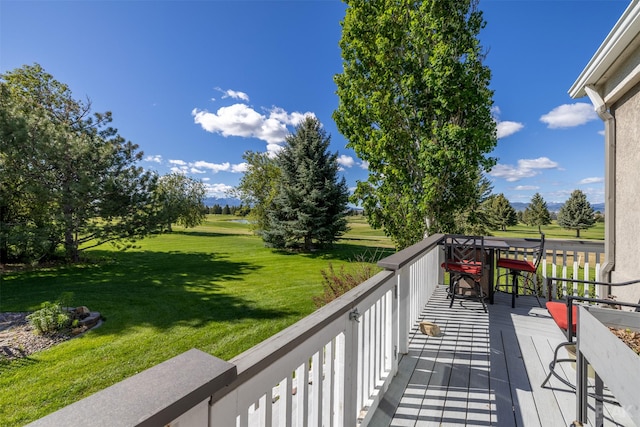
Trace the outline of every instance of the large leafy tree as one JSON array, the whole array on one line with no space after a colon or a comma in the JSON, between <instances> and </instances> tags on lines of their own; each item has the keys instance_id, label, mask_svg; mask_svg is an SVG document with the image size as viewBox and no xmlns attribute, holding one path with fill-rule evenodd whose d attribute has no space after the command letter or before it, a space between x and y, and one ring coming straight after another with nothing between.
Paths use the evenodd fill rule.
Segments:
<instances>
[{"instance_id":1,"label":"large leafy tree","mask_svg":"<svg viewBox=\"0 0 640 427\"><path fill-rule=\"evenodd\" d=\"M477 201L477 183L482 170L489 170L496 161L486 155L496 146L496 126L491 114L493 92L489 89L490 69L483 65L483 56L477 36L485 24L475 0L424 0L377 0L367 1L345 0L348 6L342 25L341 46L344 72L335 76L339 104L334 116L338 128L361 159L368 163L369 176L367 181L358 183L353 200L362 204L372 226L382 227L399 248L413 244L431 233L456 230L454 213Z\"/></svg>"},{"instance_id":2,"label":"large leafy tree","mask_svg":"<svg viewBox=\"0 0 640 427\"><path fill-rule=\"evenodd\" d=\"M487 201L487 207L488 221L494 229L499 229L506 232L507 227L517 225L518 220L516 212L504 194L500 193L500 194L491 196Z\"/></svg>"},{"instance_id":3,"label":"large leafy tree","mask_svg":"<svg viewBox=\"0 0 640 427\"><path fill-rule=\"evenodd\" d=\"M157 193L162 209L160 214L167 230L172 232L172 224L177 224L187 227L194 227L202 223L205 217L206 208L204 204L204 199L206 195L206 188L202 182L178 173L172 173L160 177L158 181Z\"/></svg>"},{"instance_id":4,"label":"large leafy tree","mask_svg":"<svg viewBox=\"0 0 640 427\"><path fill-rule=\"evenodd\" d=\"M23 67L1 75L2 115L10 127L2 132L0 143L1 162L0 189L6 234L14 238L14 247L30 247L35 258L50 255L62 243L68 259L77 260L81 250L107 242L113 242L139 238L155 230L157 211L153 195L155 176L136 166L142 155L137 146L121 137L110 125L112 119L111 112L91 114L91 103L74 99L68 86L57 81L40 66L36 64Z\"/></svg>"},{"instance_id":5,"label":"large leafy tree","mask_svg":"<svg viewBox=\"0 0 640 427\"><path fill-rule=\"evenodd\" d=\"M595 223L594 211L587 199L585 194L580 190L574 190L569 198L559 210L557 219L558 225L566 229L575 230L577 239L580 237L580 230L584 230L592 227Z\"/></svg>"},{"instance_id":6,"label":"large leafy tree","mask_svg":"<svg viewBox=\"0 0 640 427\"><path fill-rule=\"evenodd\" d=\"M278 191L278 185L281 173L280 168L277 164L275 157L269 155L269 153L261 153L249 151L242 155L247 164L247 168L238 186L234 188L232 194L238 197L251 208L249 215L251 228L259 233L266 229L268 220L267 215L267 211Z\"/></svg>"},{"instance_id":7,"label":"large leafy tree","mask_svg":"<svg viewBox=\"0 0 640 427\"><path fill-rule=\"evenodd\" d=\"M535 193L532 198L531 201L523 213L523 221L528 225L538 227L538 232L542 234L541 226L551 224L551 216L546 203L543 198L539 193Z\"/></svg>"},{"instance_id":8,"label":"large leafy tree","mask_svg":"<svg viewBox=\"0 0 640 427\"><path fill-rule=\"evenodd\" d=\"M277 193L267 211L268 223L263 232L263 238L267 244L279 248L300 248L308 252L317 245L323 246L334 243L347 229L346 217L347 213L348 191L345 179L338 180L337 154L328 152L330 140L317 119L307 116L296 128L294 133L288 136L284 148L277 154L277 164L281 172Z\"/></svg>"}]
</instances>

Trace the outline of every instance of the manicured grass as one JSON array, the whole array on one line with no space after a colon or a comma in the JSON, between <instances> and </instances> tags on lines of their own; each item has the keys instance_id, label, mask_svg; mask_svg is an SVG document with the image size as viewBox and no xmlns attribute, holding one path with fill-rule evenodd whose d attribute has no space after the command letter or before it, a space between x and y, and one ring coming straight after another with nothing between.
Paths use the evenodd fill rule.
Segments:
<instances>
[{"instance_id":1,"label":"manicured grass","mask_svg":"<svg viewBox=\"0 0 640 427\"><path fill-rule=\"evenodd\" d=\"M304 254L294 254L265 248L261 240L250 233L247 225L234 221L237 217L208 216L206 223L196 229L180 230L141 241L138 248L121 253L104 246L88 253L94 263L7 274L0 284L0 312L37 310L43 301L56 299L64 292L74 292L73 303L101 312L108 319L100 328L19 361L0 361L0 426L23 425L194 347L226 360L244 351L314 311L312 297L322 292L321 270L327 268L330 262L336 266L377 253L378 258L392 253L392 246L380 231L372 231L361 217L352 217L352 229L333 249Z\"/></svg>"},{"instance_id":2,"label":"manicured grass","mask_svg":"<svg viewBox=\"0 0 640 427\"><path fill-rule=\"evenodd\" d=\"M494 231L492 234L496 236L503 237L525 238L527 237L538 238L539 236L538 227L531 227L520 223L519 225L507 227L507 231ZM576 232L573 230L567 230L558 226L556 221L553 221L552 224L541 227L541 231L544 233L546 238L569 239L576 239ZM592 228L580 231L580 240L604 240L604 223L596 223Z\"/></svg>"}]
</instances>

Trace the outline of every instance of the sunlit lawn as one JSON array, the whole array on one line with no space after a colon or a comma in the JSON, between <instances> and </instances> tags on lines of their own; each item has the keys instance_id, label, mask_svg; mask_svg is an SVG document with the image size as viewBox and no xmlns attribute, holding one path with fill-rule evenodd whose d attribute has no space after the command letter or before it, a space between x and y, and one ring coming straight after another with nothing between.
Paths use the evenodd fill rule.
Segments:
<instances>
[{"instance_id":1,"label":"sunlit lawn","mask_svg":"<svg viewBox=\"0 0 640 427\"><path fill-rule=\"evenodd\" d=\"M237 222L234 216L208 216L206 223L195 229L178 229L173 233L142 240L136 249L121 253L105 246L88 252L92 263L4 275L0 284L0 312L33 311L44 301L57 299L63 292L73 292L73 302L101 312L107 319L102 326L80 337L15 362L0 361L0 426L22 425L194 347L227 360L283 329L315 310L312 297L322 292L321 273L332 262L335 266L355 260L374 261L393 252L392 245L381 230L372 230L362 216L349 217L351 229L333 249L304 254L281 252L266 248L261 240L250 232L247 224ZM537 236L537 228L520 225L494 234L498 236L522 237ZM548 238L575 238L575 233L553 225L542 227ZM603 223L580 234L584 239L603 239Z\"/></svg>"},{"instance_id":2,"label":"sunlit lawn","mask_svg":"<svg viewBox=\"0 0 640 427\"><path fill-rule=\"evenodd\" d=\"M119 253L104 246L88 253L98 263L8 274L0 282L0 312L33 311L44 301L57 299L63 292L74 292L73 302L101 312L107 319L102 326L86 334L16 362L0 361L0 426L22 425L194 347L227 360L283 329L315 310L312 297L322 292L321 271L331 263L338 265L357 259L386 256L392 252L391 245L381 232L371 230L362 217L352 218L352 230L333 249L306 254L291 254L266 248L261 240L250 233L246 224L234 222L235 217L209 216L205 224L195 229L181 230L141 241L137 249Z\"/></svg>"},{"instance_id":3,"label":"sunlit lawn","mask_svg":"<svg viewBox=\"0 0 640 427\"><path fill-rule=\"evenodd\" d=\"M492 234L496 236L505 237L525 237L538 238L539 236L538 227L533 227L522 224L518 224L517 226L511 226L507 228L507 231L494 231ZM553 224L542 226L541 230L545 235L546 238L566 239L576 239L576 234L575 230L567 230L558 226L556 221L553 221ZM579 239L590 240L604 240L604 223L596 223L593 227L586 230L581 230Z\"/></svg>"}]
</instances>

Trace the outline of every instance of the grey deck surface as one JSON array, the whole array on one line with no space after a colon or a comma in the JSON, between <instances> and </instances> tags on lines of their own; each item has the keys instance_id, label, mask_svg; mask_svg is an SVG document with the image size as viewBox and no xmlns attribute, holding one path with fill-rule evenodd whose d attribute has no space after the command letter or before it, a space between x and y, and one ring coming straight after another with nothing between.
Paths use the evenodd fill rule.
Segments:
<instances>
[{"instance_id":1,"label":"grey deck surface","mask_svg":"<svg viewBox=\"0 0 640 427\"><path fill-rule=\"evenodd\" d=\"M450 310L445 288L441 286L423 311L421 320L437 323L443 333L439 338L422 335L416 327L410 342L409 353L402 358L398 373L372 419L372 426L525 426L568 426L575 418L576 408L575 392L554 378L546 388L539 387L547 374L554 348L566 339L545 309L539 307L534 297L519 297L516 301L516 308L512 310L510 295L497 293L494 305L488 305L489 313L485 315L479 302L457 300ZM618 405L605 404L604 426L635 426ZM571 382L575 384L575 371L569 363L563 363L560 369ZM593 399L589 398L589 426L594 424Z\"/></svg>"}]
</instances>

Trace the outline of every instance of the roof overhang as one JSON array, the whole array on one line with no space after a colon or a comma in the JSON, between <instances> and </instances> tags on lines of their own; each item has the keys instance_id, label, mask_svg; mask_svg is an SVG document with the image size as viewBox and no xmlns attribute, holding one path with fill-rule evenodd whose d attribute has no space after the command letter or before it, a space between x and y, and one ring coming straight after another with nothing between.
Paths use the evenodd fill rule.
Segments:
<instances>
[{"instance_id":1,"label":"roof overhang","mask_svg":"<svg viewBox=\"0 0 640 427\"><path fill-rule=\"evenodd\" d=\"M587 95L585 88L589 87L598 91L605 102L609 105L620 97L633 85L640 81L640 66L625 70L625 78L619 81L612 87L604 87L608 79L618 71L640 46L640 0L632 0L627 8L585 68L569 90L569 95L573 98L579 98Z\"/></svg>"}]
</instances>

